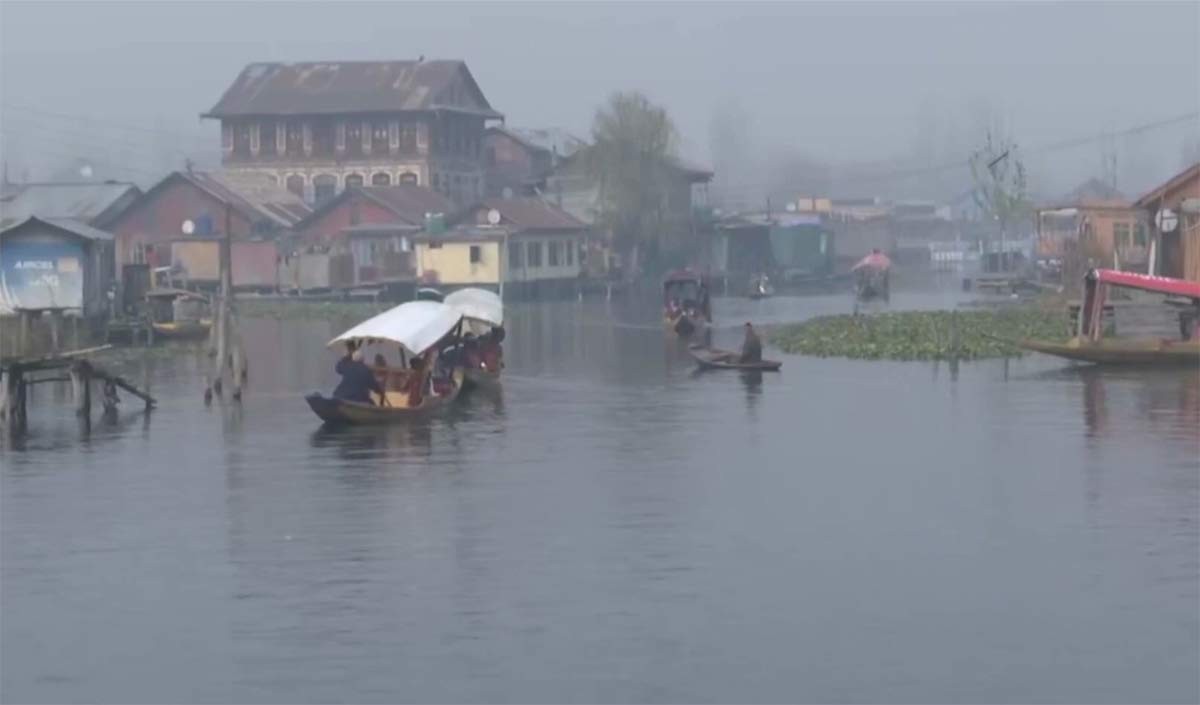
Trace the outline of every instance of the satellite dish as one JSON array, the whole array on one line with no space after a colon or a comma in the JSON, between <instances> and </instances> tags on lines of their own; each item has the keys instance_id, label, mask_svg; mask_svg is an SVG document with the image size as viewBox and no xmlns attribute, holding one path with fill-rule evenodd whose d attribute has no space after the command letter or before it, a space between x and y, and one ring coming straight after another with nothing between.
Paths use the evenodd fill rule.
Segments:
<instances>
[{"instance_id":1,"label":"satellite dish","mask_svg":"<svg viewBox=\"0 0 1200 705\"><path fill-rule=\"evenodd\" d=\"M501 215L499 211L495 209L490 209L487 214L487 219L488 223L494 226L499 224L501 220Z\"/></svg>"},{"instance_id":2,"label":"satellite dish","mask_svg":"<svg viewBox=\"0 0 1200 705\"><path fill-rule=\"evenodd\" d=\"M189 219L184 221L181 226L181 230L183 234L189 236L195 233L196 228L195 223Z\"/></svg>"},{"instance_id":3,"label":"satellite dish","mask_svg":"<svg viewBox=\"0 0 1200 705\"><path fill-rule=\"evenodd\" d=\"M1155 224L1160 232L1174 232L1178 225L1178 217L1176 213L1170 209L1165 208L1158 211L1155 217Z\"/></svg>"},{"instance_id":4,"label":"satellite dish","mask_svg":"<svg viewBox=\"0 0 1200 705\"><path fill-rule=\"evenodd\" d=\"M90 179L93 175L93 169L90 164L85 164L80 167L79 172L80 176L85 179Z\"/></svg>"}]
</instances>

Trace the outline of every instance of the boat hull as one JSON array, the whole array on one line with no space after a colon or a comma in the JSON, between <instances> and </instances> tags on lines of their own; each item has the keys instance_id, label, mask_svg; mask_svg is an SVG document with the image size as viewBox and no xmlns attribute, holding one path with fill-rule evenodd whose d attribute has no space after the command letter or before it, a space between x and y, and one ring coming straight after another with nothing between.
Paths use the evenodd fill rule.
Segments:
<instances>
[{"instance_id":1,"label":"boat hull","mask_svg":"<svg viewBox=\"0 0 1200 705\"><path fill-rule=\"evenodd\" d=\"M783 362L770 360L761 360L757 362L739 362L739 355L735 352L711 348L697 347L691 347L688 351L701 369L719 369L749 371L778 371L781 367Z\"/></svg>"},{"instance_id":2,"label":"boat hull","mask_svg":"<svg viewBox=\"0 0 1200 705\"><path fill-rule=\"evenodd\" d=\"M1103 339L1093 342L1075 338L1065 343L1057 343L1035 340L1024 340L1018 344L1024 349L1075 361L1109 365L1200 365L1200 341L1183 341L1152 339Z\"/></svg>"},{"instance_id":3,"label":"boat hull","mask_svg":"<svg viewBox=\"0 0 1200 705\"><path fill-rule=\"evenodd\" d=\"M192 340L201 339L209 335L212 324L211 320L203 319L196 321L158 323L152 323L155 336L172 340Z\"/></svg>"},{"instance_id":4,"label":"boat hull","mask_svg":"<svg viewBox=\"0 0 1200 705\"><path fill-rule=\"evenodd\" d=\"M468 368L464 370L464 385L466 388L477 387L494 387L500 384L500 371L492 371L482 368Z\"/></svg>"},{"instance_id":5,"label":"boat hull","mask_svg":"<svg viewBox=\"0 0 1200 705\"><path fill-rule=\"evenodd\" d=\"M336 425L379 425L395 423L403 423L413 419L427 416L448 406L455 400L462 389L465 377L461 370L456 370L453 379L453 387L449 393L439 396L425 396L421 405L416 407L384 406L327 397L319 393L311 393L305 396L305 400L316 415L327 424Z\"/></svg>"}]
</instances>

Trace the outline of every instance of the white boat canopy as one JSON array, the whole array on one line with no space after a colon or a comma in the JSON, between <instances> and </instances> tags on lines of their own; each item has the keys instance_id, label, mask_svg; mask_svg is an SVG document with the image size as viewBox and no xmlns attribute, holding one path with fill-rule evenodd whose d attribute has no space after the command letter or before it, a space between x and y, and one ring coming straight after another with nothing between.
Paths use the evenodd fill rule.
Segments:
<instances>
[{"instance_id":1,"label":"white boat canopy","mask_svg":"<svg viewBox=\"0 0 1200 705\"><path fill-rule=\"evenodd\" d=\"M444 300L445 304L454 308L460 312L463 317L473 322L478 322L491 326L503 326L503 304L501 298L494 292L479 288L464 288L447 295Z\"/></svg>"},{"instance_id":2,"label":"white boat canopy","mask_svg":"<svg viewBox=\"0 0 1200 705\"><path fill-rule=\"evenodd\" d=\"M351 341L362 341L367 342L386 341L402 345L409 353L417 355L424 353L455 328L463 317L461 312L443 303L431 301L415 301L402 304L377 315L353 327L327 343L331 347Z\"/></svg>"}]
</instances>

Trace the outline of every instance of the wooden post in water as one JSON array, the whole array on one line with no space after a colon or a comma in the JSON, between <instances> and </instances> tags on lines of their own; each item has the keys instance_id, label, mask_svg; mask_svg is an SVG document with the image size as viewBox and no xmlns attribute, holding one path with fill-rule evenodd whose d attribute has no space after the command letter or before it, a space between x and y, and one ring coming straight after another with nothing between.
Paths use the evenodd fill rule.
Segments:
<instances>
[{"instance_id":1,"label":"wooden post in water","mask_svg":"<svg viewBox=\"0 0 1200 705\"><path fill-rule=\"evenodd\" d=\"M81 360L71 365L70 374L74 400L76 404L76 414L81 417L90 420L91 402L91 367L85 360Z\"/></svg>"},{"instance_id":2,"label":"wooden post in water","mask_svg":"<svg viewBox=\"0 0 1200 705\"><path fill-rule=\"evenodd\" d=\"M205 394L205 399L210 400L213 393L221 394L226 366L231 367L234 399L240 401L242 385L246 375L244 356L233 310L232 259L232 220L230 207L226 205L225 218L225 233L219 244L219 263L220 279L218 309L215 316L212 338L215 356L213 369Z\"/></svg>"}]
</instances>

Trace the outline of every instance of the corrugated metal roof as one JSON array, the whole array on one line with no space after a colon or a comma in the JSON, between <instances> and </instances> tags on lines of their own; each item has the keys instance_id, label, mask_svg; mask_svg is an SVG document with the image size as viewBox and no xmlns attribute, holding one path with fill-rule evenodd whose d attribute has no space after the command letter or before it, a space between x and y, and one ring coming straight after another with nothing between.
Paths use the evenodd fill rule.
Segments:
<instances>
[{"instance_id":1,"label":"corrugated metal roof","mask_svg":"<svg viewBox=\"0 0 1200 705\"><path fill-rule=\"evenodd\" d=\"M30 216L26 218L0 230L0 234L7 233L16 229L40 223L52 226L87 240L106 241L111 241L114 236L110 233L96 228L77 220L66 218L49 218L34 216Z\"/></svg>"},{"instance_id":2,"label":"corrugated metal roof","mask_svg":"<svg viewBox=\"0 0 1200 705\"><path fill-rule=\"evenodd\" d=\"M580 138L561 128L522 128L504 126L491 128L496 131L505 134L530 148L556 153L564 158L587 146L586 140Z\"/></svg>"},{"instance_id":3,"label":"corrugated metal roof","mask_svg":"<svg viewBox=\"0 0 1200 705\"><path fill-rule=\"evenodd\" d=\"M212 109L204 116L217 118L256 115L302 115L445 110L474 113L485 117L502 118L501 114L492 109L462 60L432 60L422 61L255 63L247 66Z\"/></svg>"},{"instance_id":4,"label":"corrugated metal roof","mask_svg":"<svg viewBox=\"0 0 1200 705\"><path fill-rule=\"evenodd\" d=\"M163 183L172 178L184 178L237 211L252 222L268 221L276 225L287 228L294 226L313 210L298 196L272 183L265 177L247 175L221 174L194 172L176 172L164 179Z\"/></svg>"},{"instance_id":5,"label":"corrugated metal roof","mask_svg":"<svg viewBox=\"0 0 1200 705\"><path fill-rule=\"evenodd\" d=\"M470 211L477 216L495 208L501 215L501 224L510 226L518 230L580 230L588 228L586 224L565 211L550 205L539 199L533 198L519 199L487 199Z\"/></svg>"},{"instance_id":6,"label":"corrugated metal roof","mask_svg":"<svg viewBox=\"0 0 1200 705\"><path fill-rule=\"evenodd\" d=\"M35 183L10 185L9 189L0 200L0 227L26 220L30 216L49 218L65 218L89 222L103 214L121 199L131 192L136 195L142 193L134 184L120 182L110 182L86 183Z\"/></svg>"},{"instance_id":7,"label":"corrugated metal roof","mask_svg":"<svg viewBox=\"0 0 1200 705\"><path fill-rule=\"evenodd\" d=\"M358 187L363 195L381 205L408 223L423 226L426 213L435 213L450 214L456 210L455 204L439 192L417 185L403 184L384 187Z\"/></svg>"}]
</instances>

